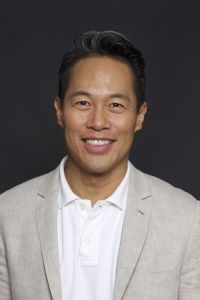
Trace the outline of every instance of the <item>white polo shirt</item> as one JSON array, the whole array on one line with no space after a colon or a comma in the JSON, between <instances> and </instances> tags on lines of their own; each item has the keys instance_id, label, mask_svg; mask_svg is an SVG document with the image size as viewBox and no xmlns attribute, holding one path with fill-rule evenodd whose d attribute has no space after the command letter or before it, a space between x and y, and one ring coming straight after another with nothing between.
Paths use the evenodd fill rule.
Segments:
<instances>
[{"instance_id":1,"label":"white polo shirt","mask_svg":"<svg viewBox=\"0 0 200 300\"><path fill-rule=\"evenodd\" d=\"M61 161L60 168L60 184L58 200L58 239L61 277L62 300L112 300L114 291L116 267L125 210L126 206L130 168L129 163L126 174L121 183L111 196L104 200L98 200L92 208L91 201L87 199L80 199L77 195L73 193L66 179L64 172L66 157Z\"/></svg>"}]
</instances>

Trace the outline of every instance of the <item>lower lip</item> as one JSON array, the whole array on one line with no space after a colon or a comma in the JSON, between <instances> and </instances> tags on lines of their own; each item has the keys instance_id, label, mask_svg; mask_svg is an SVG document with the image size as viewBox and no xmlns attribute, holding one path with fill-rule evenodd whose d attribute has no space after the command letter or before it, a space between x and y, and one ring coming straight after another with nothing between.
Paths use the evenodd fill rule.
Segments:
<instances>
[{"instance_id":1,"label":"lower lip","mask_svg":"<svg viewBox=\"0 0 200 300\"><path fill-rule=\"evenodd\" d=\"M113 144L113 142L109 143L111 144L100 145L98 146L85 143L87 142L82 142L84 143L84 148L89 152L95 154L104 154L108 152L111 148Z\"/></svg>"}]
</instances>

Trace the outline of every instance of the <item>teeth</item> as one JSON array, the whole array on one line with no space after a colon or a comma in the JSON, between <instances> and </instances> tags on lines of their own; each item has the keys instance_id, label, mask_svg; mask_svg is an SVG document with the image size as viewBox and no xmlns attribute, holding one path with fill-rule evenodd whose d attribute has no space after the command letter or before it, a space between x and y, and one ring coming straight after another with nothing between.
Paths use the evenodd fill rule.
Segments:
<instances>
[{"instance_id":1,"label":"teeth","mask_svg":"<svg viewBox=\"0 0 200 300\"><path fill-rule=\"evenodd\" d=\"M89 139L91 140L86 140L86 143L91 145L98 146L110 144L112 142L109 140L97 140Z\"/></svg>"}]
</instances>

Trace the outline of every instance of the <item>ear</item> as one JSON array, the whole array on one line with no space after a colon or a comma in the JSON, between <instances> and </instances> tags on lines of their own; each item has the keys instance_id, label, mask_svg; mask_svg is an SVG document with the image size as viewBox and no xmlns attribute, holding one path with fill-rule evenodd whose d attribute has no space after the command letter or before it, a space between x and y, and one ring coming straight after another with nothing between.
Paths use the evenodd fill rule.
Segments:
<instances>
[{"instance_id":1,"label":"ear","mask_svg":"<svg viewBox=\"0 0 200 300\"><path fill-rule=\"evenodd\" d=\"M56 111L56 116L57 122L63 129L64 125L63 118L63 113L61 101L59 97L56 97L54 101L54 107Z\"/></svg>"},{"instance_id":2,"label":"ear","mask_svg":"<svg viewBox=\"0 0 200 300\"><path fill-rule=\"evenodd\" d=\"M136 123L134 132L136 132L142 129L143 124L145 117L145 116L147 112L147 103L145 102L140 106L137 116Z\"/></svg>"}]
</instances>

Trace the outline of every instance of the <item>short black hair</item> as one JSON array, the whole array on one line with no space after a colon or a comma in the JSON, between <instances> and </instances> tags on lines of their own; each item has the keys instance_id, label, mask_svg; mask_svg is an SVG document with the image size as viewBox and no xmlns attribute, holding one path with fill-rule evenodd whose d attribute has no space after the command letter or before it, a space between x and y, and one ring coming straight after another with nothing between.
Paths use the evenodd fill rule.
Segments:
<instances>
[{"instance_id":1,"label":"short black hair","mask_svg":"<svg viewBox=\"0 0 200 300\"><path fill-rule=\"evenodd\" d=\"M145 64L144 59L141 52L137 49L134 46L130 40L119 32L111 31L88 31L82 33L78 38L74 40L71 49L65 53L64 57L63 57L59 71L59 83L58 96L63 104L63 102L65 93L68 87L70 78L70 71L73 65L79 60L87 57L94 56L104 56L123 61L125 63L130 66L133 72L135 78L134 81L134 87L137 99L137 110L145 100Z\"/></svg>"}]
</instances>

